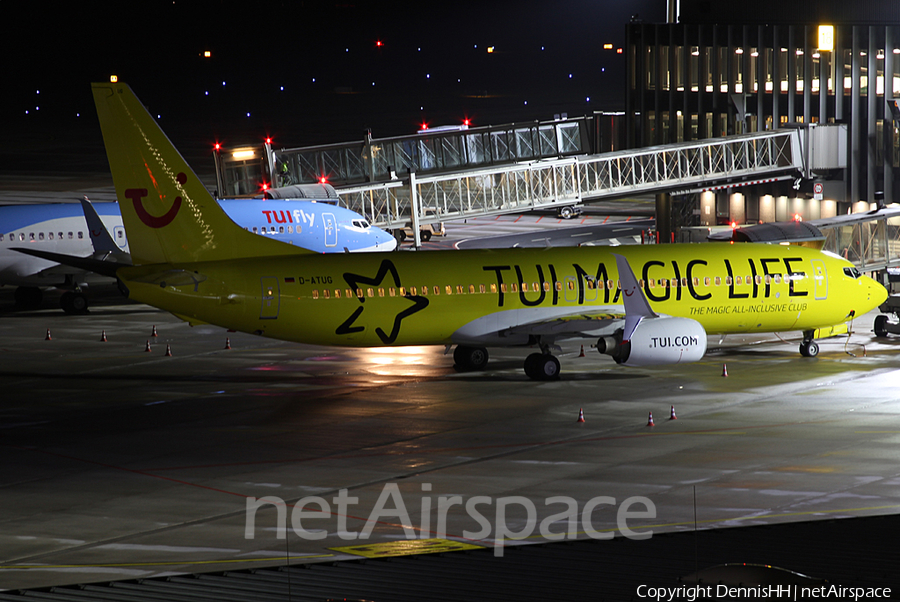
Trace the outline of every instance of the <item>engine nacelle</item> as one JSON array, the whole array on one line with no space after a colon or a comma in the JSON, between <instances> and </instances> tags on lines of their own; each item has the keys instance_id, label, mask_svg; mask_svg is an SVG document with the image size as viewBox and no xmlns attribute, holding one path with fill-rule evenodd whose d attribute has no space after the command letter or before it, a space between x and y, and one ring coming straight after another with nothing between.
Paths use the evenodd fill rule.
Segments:
<instances>
[{"instance_id":1,"label":"engine nacelle","mask_svg":"<svg viewBox=\"0 0 900 602\"><path fill-rule=\"evenodd\" d=\"M610 355L617 363L632 366L655 365L699 361L705 353L707 345L707 334L699 322L688 318L666 317L644 319L639 325L630 340L622 345L622 330L617 331L614 336L601 337L598 341L597 348L599 352Z\"/></svg>"}]
</instances>

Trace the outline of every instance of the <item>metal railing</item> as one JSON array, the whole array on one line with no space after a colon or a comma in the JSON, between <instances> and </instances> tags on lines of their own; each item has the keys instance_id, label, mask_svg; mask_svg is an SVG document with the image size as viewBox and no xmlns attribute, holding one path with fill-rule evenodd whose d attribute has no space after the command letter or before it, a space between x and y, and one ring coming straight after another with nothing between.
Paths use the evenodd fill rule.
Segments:
<instances>
[{"instance_id":1,"label":"metal railing","mask_svg":"<svg viewBox=\"0 0 900 602\"><path fill-rule=\"evenodd\" d=\"M343 204L367 217L376 225L389 228L410 225L418 232L417 224L422 221L438 221L535 209L554 208L588 200L673 190L740 180L751 177L804 171L800 132L796 129L767 132L596 155L564 158L438 175L411 174L405 179L383 184L354 186L337 190Z\"/></svg>"},{"instance_id":2,"label":"metal railing","mask_svg":"<svg viewBox=\"0 0 900 602\"><path fill-rule=\"evenodd\" d=\"M424 131L416 135L378 139L368 137L362 141L302 148L272 150L275 166L272 183L277 187L298 184L319 182L323 179L336 186L390 181L398 174L405 176L409 170L420 175L503 165L519 162L590 153L589 136L590 118L579 117L557 121L457 129L450 131Z\"/></svg>"}]
</instances>

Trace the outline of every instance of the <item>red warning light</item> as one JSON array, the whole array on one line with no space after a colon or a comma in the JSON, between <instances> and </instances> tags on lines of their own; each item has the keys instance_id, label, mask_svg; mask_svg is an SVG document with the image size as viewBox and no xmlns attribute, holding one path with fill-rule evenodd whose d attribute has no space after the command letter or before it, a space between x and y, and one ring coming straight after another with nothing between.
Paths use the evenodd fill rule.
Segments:
<instances>
[{"instance_id":1,"label":"red warning light","mask_svg":"<svg viewBox=\"0 0 900 602\"><path fill-rule=\"evenodd\" d=\"M376 47L383 47L383 42L381 40L377 40L376 43Z\"/></svg>"},{"instance_id":2,"label":"red warning light","mask_svg":"<svg viewBox=\"0 0 900 602\"><path fill-rule=\"evenodd\" d=\"M736 229L737 225L736 222L732 221L731 224L732 229Z\"/></svg>"},{"instance_id":3,"label":"red warning light","mask_svg":"<svg viewBox=\"0 0 900 602\"><path fill-rule=\"evenodd\" d=\"M802 222L803 220L802 216L799 214L795 214L793 217L793 221L798 222Z\"/></svg>"},{"instance_id":4,"label":"red warning light","mask_svg":"<svg viewBox=\"0 0 900 602\"><path fill-rule=\"evenodd\" d=\"M327 179L325 176L321 176L319 179L319 183L322 184L327 184Z\"/></svg>"},{"instance_id":5,"label":"red warning light","mask_svg":"<svg viewBox=\"0 0 900 602\"><path fill-rule=\"evenodd\" d=\"M272 138L270 137L266 137L265 142L267 144L272 144Z\"/></svg>"},{"instance_id":6,"label":"red warning light","mask_svg":"<svg viewBox=\"0 0 900 602\"><path fill-rule=\"evenodd\" d=\"M267 191L269 187L268 183L264 182L262 185L262 189L263 191Z\"/></svg>"},{"instance_id":7,"label":"red warning light","mask_svg":"<svg viewBox=\"0 0 900 602\"><path fill-rule=\"evenodd\" d=\"M219 151L221 150L221 144L217 142L214 145L214 150L218 152Z\"/></svg>"},{"instance_id":8,"label":"red warning light","mask_svg":"<svg viewBox=\"0 0 900 602\"><path fill-rule=\"evenodd\" d=\"M463 125L467 127L471 125L471 120L467 118L466 117L463 121Z\"/></svg>"},{"instance_id":9,"label":"red warning light","mask_svg":"<svg viewBox=\"0 0 900 602\"><path fill-rule=\"evenodd\" d=\"M427 130L428 128L428 124L424 122L420 124L420 130Z\"/></svg>"}]
</instances>

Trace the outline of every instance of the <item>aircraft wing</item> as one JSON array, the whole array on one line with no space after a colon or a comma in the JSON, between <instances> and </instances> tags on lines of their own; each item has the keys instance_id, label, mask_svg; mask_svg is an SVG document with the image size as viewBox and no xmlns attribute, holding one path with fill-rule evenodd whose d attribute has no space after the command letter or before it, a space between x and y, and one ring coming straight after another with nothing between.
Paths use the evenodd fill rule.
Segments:
<instances>
[{"instance_id":1,"label":"aircraft wing","mask_svg":"<svg viewBox=\"0 0 900 602\"><path fill-rule=\"evenodd\" d=\"M506 330L504 334L513 335L527 335L556 338L566 338L579 336L590 337L598 336L598 332L611 332L625 321L625 315L623 306L596 307L588 311L570 315L541 319L520 324Z\"/></svg>"},{"instance_id":2,"label":"aircraft wing","mask_svg":"<svg viewBox=\"0 0 900 602\"><path fill-rule=\"evenodd\" d=\"M103 276L115 278L117 270L121 267L131 267L130 263L111 261L105 261L92 256L86 257L80 257L28 248L12 247L13 250L29 255L55 262L64 266L69 266L83 271L94 272ZM71 269L67 269L63 268L60 273L71 273ZM51 270L61 267L59 266L54 266Z\"/></svg>"}]
</instances>

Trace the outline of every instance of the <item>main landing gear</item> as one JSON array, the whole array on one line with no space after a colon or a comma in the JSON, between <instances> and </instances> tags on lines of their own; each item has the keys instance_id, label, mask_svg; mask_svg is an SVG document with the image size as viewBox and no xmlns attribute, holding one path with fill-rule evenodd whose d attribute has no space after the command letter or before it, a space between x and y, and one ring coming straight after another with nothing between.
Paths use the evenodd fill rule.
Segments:
<instances>
[{"instance_id":1,"label":"main landing gear","mask_svg":"<svg viewBox=\"0 0 900 602\"><path fill-rule=\"evenodd\" d=\"M460 345L455 348L453 355L457 366L465 370L482 370L486 367L489 357L486 348L482 347L472 347Z\"/></svg>"},{"instance_id":2,"label":"main landing gear","mask_svg":"<svg viewBox=\"0 0 900 602\"><path fill-rule=\"evenodd\" d=\"M805 357L816 357L819 352L819 347L813 338L814 331L804 331L803 335L804 337L799 348L801 355Z\"/></svg>"},{"instance_id":3,"label":"main landing gear","mask_svg":"<svg viewBox=\"0 0 900 602\"><path fill-rule=\"evenodd\" d=\"M524 370L527 376L534 380L542 380L546 381L558 379L560 370L560 364L557 358L548 352L530 354L526 359L524 365Z\"/></svg>"},{"instance_id":4,"label":"main landing gear","mask_svg":"<svg viewBox=\"0 0 900 602\"><path fill-rule=\"evenodd\" d=\"M530 379L546 381L559 379L560 365L559 360L551 354L549 346L541 344L542 352L529 354L524 363L524 371ZM462 370L469 371L485 370L489 358L487 350L483 347L475 347L460 345L454 349L453 356L457 367Z\"/></svg>"}]
</instances>

